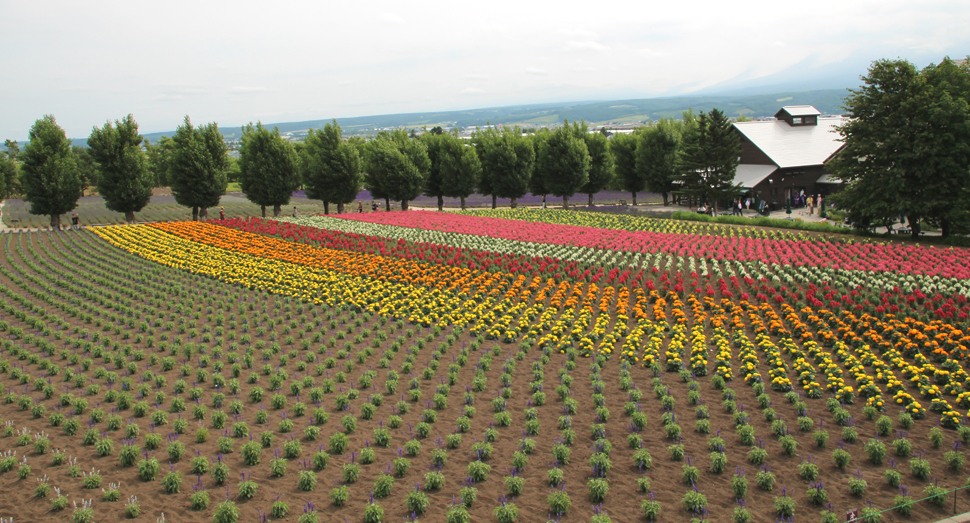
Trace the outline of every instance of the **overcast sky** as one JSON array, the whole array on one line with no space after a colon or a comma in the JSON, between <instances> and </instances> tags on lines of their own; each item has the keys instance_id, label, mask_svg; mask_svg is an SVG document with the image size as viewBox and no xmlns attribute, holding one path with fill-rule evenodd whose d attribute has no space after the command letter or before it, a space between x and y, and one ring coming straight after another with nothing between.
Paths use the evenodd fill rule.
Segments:
<instances>
[{"instance_id":1,"label":"overcast sky","mask_svg":"<svg viewBox=\"0 0 970 523\"><path fill-rule=\"evenodd\" d=\"M554 1L394 2L190 1L91 1L0 0L0 138L24 139L35 120L50 112L71 137L86 137L94 126L132 113L144 133L173 130L187 114L196 122L234 126L257 120L267 123L406 112L464 109L529 103L649 97L680 94L732 82L776 74L800 63L804 70L788 71L793 79L848 65L859 76L873 59L902 57L922 66L948 55L959 58L970 53L970 1L818 0L813 2L635 1L584 2Z\"/></svg>"}]
</instances>

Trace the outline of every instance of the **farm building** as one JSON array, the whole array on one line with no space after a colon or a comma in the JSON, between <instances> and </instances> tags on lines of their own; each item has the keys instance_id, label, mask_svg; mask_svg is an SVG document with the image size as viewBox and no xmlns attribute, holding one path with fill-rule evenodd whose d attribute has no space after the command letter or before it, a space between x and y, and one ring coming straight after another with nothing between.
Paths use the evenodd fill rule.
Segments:
<instances>
[{"instance_id":1,"label":"farm building","mask_svg":"<svg viewBox=\"0 0 970 523\"><path fill-rule=\"evenodd\" d=\"M824 167L823 163L842 147L836 127L846 120L840 116L824 117L815 107L809 105L785 106L776 113L775 120L739 122L733 124L741 139L741 159L734 181L741 184L742 188L777 208L783 206L788 195L796 196L802 192L813 195L832 193L839 182L831 177Z\"/></svg>"}]
</instances>

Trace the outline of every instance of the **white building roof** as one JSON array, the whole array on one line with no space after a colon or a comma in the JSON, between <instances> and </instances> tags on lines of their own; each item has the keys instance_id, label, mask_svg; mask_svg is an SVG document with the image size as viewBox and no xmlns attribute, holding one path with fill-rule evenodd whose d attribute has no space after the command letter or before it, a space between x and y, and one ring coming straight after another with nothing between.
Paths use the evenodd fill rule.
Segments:
<instances>
[{"instance_id":1,"label":"white building roof","mask_svg":"<svg viewBox=\"0 0 970 523\"><path fill-rule=\"evenodd\" d=\"M781 168L821 165L844 144L838 140L840 136L834 128L846 121L840 117L833 118L819 118L817 125L792 126L783 120L770 121L735 122L733 125L749 140Z\"/></svg>"},{"instance_id":2,"label":"white building roof","mask_svg":"<svg viewBox=\"0 0 970 523\"><path fill-rule=\"evenodd\" d=\"M793 116L817 116L821 114L814 106L810 105L794 105L790 106L785 106L781 109Z\"/></svg>"},{"instance_id":3,"label":"white building roof","mask_svg":"<svg viewBox=\"0 0 970 523\"><path fill-rule=\"evenodd\" d=\"M778 169L773 165L742 164L737 167L734 184L740 184L742 189L752 189Z\"/></svg>"}]
</instances>

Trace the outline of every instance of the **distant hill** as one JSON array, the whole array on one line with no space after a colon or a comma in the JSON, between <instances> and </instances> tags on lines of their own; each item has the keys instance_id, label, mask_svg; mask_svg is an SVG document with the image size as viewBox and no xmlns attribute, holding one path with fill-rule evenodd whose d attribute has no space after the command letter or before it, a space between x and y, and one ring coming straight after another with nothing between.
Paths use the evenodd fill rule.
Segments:
<instances>
[{"instance_id":1,"label":"distant hill","mask_svg":"<svg viewBox=\"0 0 970 523\"><path fill-rule=\"evenodd\" d=\"M526 127L559 123L565 119L586 121L592 125L598 126L608 123L644 122L667 117L679 118L684 110L691 108L696 112L719 108L730 117L745 116L753 118L773 115L784 105L813 105L824 114L840 114L844 96L848 93L843 89L826 89L822 90L763 94L713 95L624 100L537 104L453 111L377 115L336 119L346 135L375 134L375 129L405 127L410 128L432 127L437 125L467 128L488 124L517 125ZM272 123L266 125L279 127L281 132L296 132L323 127L330 119L308 121ZM242 127L219 127L225 136L241 136ZM145 137L154 143L164 136L171 136L174 131L146 134ZM75 145L86 145L86 139L74 139Z\"/></svg>"}]
</instances>

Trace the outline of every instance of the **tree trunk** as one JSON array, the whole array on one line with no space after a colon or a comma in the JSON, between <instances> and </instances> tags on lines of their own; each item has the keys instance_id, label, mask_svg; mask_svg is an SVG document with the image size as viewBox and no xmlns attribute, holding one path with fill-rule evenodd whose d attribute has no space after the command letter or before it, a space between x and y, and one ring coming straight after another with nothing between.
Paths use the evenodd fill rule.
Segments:
<instances>
[{"instance_id":1,"label":"tree trunk","mask_svg":"<svg viewBox=\"0 0 970 523\"><path fill-rule=\"evenodd\" d=\"M633 206L637 206L637 195L636 191L631 193L632 197L632 204Z\"/></svg>"},{"instance_id":2,"label":"tree trunk","mask_svg":"<svg viewBox=\"0 0 970 523\"><path fill-rule=\"evenodd\" d=\"M492 209L496 209L497 207L497 198L495 194L493 194L492 197Z\"/></svg>"},{"instance_id":3,"label":"tree trunk","mask_svg":"<svg viewBox=\"0 0 970 523\"><path fill-rule=\"evenodd\" d=\"M911 232L911 236L913 240L918 240L920 235L921 229L921 219L915 219L910 215L909 220Z\"/></svg>"},{"instance_id":4,"label":"tree trunk","mask_svg":"<svg viewBox=\"0 0 970 523\"><path fill-rule=\"evenodd\" d=\"M668 197L668 193L665 191L664 191L661 193L663 198L664 206L668 206L668 201L669 203Z\"/></svg>"},{"instance_id":5,"label":"tree trunk","mask_svg":"<svg viewBox=\"0 0 970 523\"><path fill-rule=\"evenodd\" d=\"M126 211L125 214L126 223L131 224L135 223L135 216L133 211Z\"/></svg>"},{"instance_id":6,"label":"tree trunk","mask_svg":"<svg viewBox=\"0 0 970 523\"><path fill-rule=\"evenodd\" d=\"M323 201L325 212L325 214L329 215L329 202L327 201Z\"/></svg>"},{"instance_id":7,"label":"tree trunk","mask_svg":"<svg viewBox=\"0 0 970 523\"><path fill-rule=\"evenodd\" d=\"M511 198L510 208L515 209L517 206L517 199L513 197L514 198Z\"/></svg>"},{"instance_id":8,"label":"tree trunk","mask_svg":"<svg viewBox=\"0 0 970 523\"><path fill-rule=\"evenodd\" d=\"M461 196L460 198L460 202L461 210L465 210L466 208L466 200L464 196Z\"/></svg>"},{"instance_id":9,"label":"tree trunk","mask_svg":"<svg viewBox=\"0 0 970 523\"><path fill-rule=\"evenodd\" d=\"M390 212L391 208L390 207L390 202L389 197L385 197L385 208L386 212Z\"/></svg>"},{"instance_id":10,"label":"tree trunk","mask_svg":"<svg viewBox=\"0 0 970 523\"><path fill-rule=\"evenodd\" d=\"M949 237L952 231L952 225L951 220L942 217L940 221L941 235L944 238Z\"/></svg>"},{"instance_id":11,"label":"tree trunk","mask_svg":"<svg viewBox=\"0 0 970 523\"><path fill-rule=\"evenodd\" d=\"M280 204L274 204L273 209L274 218L280 216L282 210Z\"/></svg>"},{"instance_id":12,"label":"tree trunk","mask_svg":"<svg viewBox=\"0 0 970 523\"><path fill-rule=\"evenodd\" d=\"M55 229L59 227L60 225L60 215L55 214L51 214L50 217L50 227Z\"/></svg>"},{"instance_id":13,"label":"tree trunk","mask_svg":"<svg viewBox=\"0 0 970 523\"><path fill-rule=\"evenodd\" d=\"M198 221L199 219L199 208L197 207L193 207L192 210L192 220L194 221Z\"/></svg>"},{"instance_id":14,"label":"tree trunk","mask_svg":"<svg viewBox=\"0 0 970 523\"><path fill-rule=\"evenodd\" d=\"M201 208L200 209L200 219L204 221L205 220L207 219L207 207L203 207Z\"/></svg>"},{"instance_id":15,"label":"tree trunk","mask_svg":"<svg viewBox=\"0 0 970 523\"><path fill-rule=\"evenodd\" d=\"M443 211L443 198L442 194L437 196L437 201L438 211Z\"/></svg>"},{"instance_id":16,"label":"tree trunk","mask_svg":"<svg viewBox=\"0 0 970 523\"><path fill-rule=\"evenodd\" d=\"M568 209L568 203L569 197L565 195L563 197L563 208L564 210Z\"/></svg>"},{"instance_id":17,"label":"tree trunk","mask_svg":"<svg viewBox=\"0 0 970 523\"><path fill-rule=\"evenodd\" d=\"M261 205L261 214L262 218L266 219L266 207L265 205Z\"/></svg>"},{"instance_id":18,"label":"tree trunk","mask_svg":"<svg viewBox=\"0 0 970 523\"><path fill-rule=\"evenodd\" d=\"M342 203L338 203L338 207L337 210L338 214L343 214L344 212L344 204Z\"/></svg>"},{"instance_id":19,"label":"tree trunk","mask_svg":"<svg viewBox=\"0 0 970 523\"><path fill-rule=\"evenodd\" d=\"M589 207L593 207L594 203L594 197L593 193L588 193L588 205Z\"/></svg>"},{"instance_id":20,"label":"tree trunk","mask_svg":"<svg viewBox=\"0 0 970 523\"><path fill-rule=\"evenodd\" d=\"M408 209L408 200L404 199L402 199L401 203L401 207L402 211L407 211Z\"/></svg>"}]
</instances>

